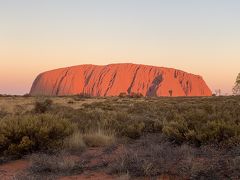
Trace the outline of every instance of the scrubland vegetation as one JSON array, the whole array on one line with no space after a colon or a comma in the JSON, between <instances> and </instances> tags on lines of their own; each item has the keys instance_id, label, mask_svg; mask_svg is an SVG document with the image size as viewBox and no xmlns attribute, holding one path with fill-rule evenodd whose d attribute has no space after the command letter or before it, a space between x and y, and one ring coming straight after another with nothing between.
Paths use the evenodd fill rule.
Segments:
<instances>
[{"instance_id":1,"label":"scrubland vegetation","mask_svg":"<svg viewBox=\"0 0 240 180\"><path fill-rule=\"evenodd\" d=\"M155 177L163 175L168 175L174 178L197 179L240 179L240 96L222 97L212 97L144 98L140 95L129 97L122 94L118 97L100 98L94 98L83 96L61 97L0 97L0 160L3 162L11 158L19 158L28 155L33 162L28 174L29 177L37 177L45 175L60 176L66 174L79 174L87 170L101 169L110 175L125 175L129 177ZM83 156L92 148L100 150L107 159L91 168L88 164L90 156ZM7 106L8 102L13 101L17 102L21 98L22 105L12 103L12 107ZM79 156L80 160L73 160L66 157Z\"/></svg>"}]
</instances>

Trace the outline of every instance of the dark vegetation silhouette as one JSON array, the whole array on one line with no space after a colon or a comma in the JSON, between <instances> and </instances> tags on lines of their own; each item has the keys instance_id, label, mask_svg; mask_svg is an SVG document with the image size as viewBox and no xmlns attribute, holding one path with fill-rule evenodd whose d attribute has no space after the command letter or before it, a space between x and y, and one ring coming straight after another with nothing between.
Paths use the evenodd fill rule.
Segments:
<instances>
[{"instance_id":1,"label":"dark vegetation silhouette","mask_svg":"<svg viewBox=\"0 0 240 180\"><path fill-rule=\"evenodd\" d=\"M236 79L235 86L233 88L233 94L236 95L240 95L240 73L239 73Z\"/></svg>"}]
</instances>

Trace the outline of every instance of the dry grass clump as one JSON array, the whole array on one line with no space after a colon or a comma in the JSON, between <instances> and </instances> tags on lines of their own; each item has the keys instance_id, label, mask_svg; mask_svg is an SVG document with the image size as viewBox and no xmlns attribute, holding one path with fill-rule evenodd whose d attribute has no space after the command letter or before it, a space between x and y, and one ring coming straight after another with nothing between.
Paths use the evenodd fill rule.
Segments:
<instances>
[{"instance_id":1,"label":"dry grass clump","mask_svg":"<svg viewBox=\"0 0 240 180\"><path fill-rule=\"evenodd\" d=\"M28 98L24 97L3 97L1 98L0 99L0 109L4 109L4 111L10 114L22 114L26 112L31 110L33 108L34 104L34 98L32 97Z\"/></svg>"},{"instance_id":2,"label":"dry grass clump","mask_svg":"<svg viewBox=\"0 0 240 180\"><path fill-rule=\"evenodd\" d=\"M75 131L73 134L64 140L64 146L65 150L71 151L74 152L81 152L85 150L86 149L86 145L83 139L83 135L79 131Z\"/></svg>"},{"instance_id":3,"label":"dry grass clump","mask_svg":"<svg viewBox=\"0 0 240 180\"><path fill-rule=\"evenodd\" d=\"M106 133L106 132L102 130L98 130L97 132L91 132L83 135L83 140L88 147L101 147L110 145L114 143L115 141L115 137L114 135L110 133Z\"/></svg>"},{"instance_id":4,"label":"dry grass clump","mask_svg":"<svg viewBox=\"0 0 240 180\"><path fill-rule=\"evenodd\" d=\"M78 130L75 130L73 134L64 140L64 149L73 152L80 153L84 151L87 147L101 147L108 146L114 143L115 141L115 137L113 133L108 133L104 131L99 129L97 132L91 131L87 133L82 133Z\"/></svg>"},{"instance_id":5,"label":"dry grass clump","mask_svg":"<svg viewBox=\"0 0 240 180\"><path fill-rule=\"evenodd\" d=\"M125 174L123 174L118 177L114 178L117 180L130 180L131 178L129 174L127 173Z\"/></svg>"}]
</instances>

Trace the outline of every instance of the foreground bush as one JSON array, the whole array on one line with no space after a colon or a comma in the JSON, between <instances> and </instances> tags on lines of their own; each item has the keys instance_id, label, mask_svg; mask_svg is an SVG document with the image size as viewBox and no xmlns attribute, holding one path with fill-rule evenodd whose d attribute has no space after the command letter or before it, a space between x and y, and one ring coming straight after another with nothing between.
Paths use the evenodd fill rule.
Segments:
<instances>
[{"instance_id":1,"label":"foreground bush","mask_svg":"<svg viewBox=\"0 0 240 180\"><path fill-rule=\"evenodd\" d=\"M191 162L193 158L194 153L194 149L188 146L182 145L184 146L175 146L169 142L165 142L163 137L160 135L156 136L155 134L154 136L150 135L150 136L143 137L139 140L134 143L129 145L124 148L126 148L123 152L110 167L110 173L119 174L129 173L132 177L137 177L146 176L153 177L158 176L164 174L175 175L179 172L184 174L191 166ZM183 169L185 171L180 171Z\"/></svg>"},{"instance_id":2,"label":"foreground bush","mask_svg":"<svg viewBox=\"0 0 240 180\"><path fill-rule=\"evenodd\" d=\"M82 165L77 163L74 159L70 157L66 154L62 153L58 153L54 155L52 154L33 154L30 158L31 164L30 168L30 172L37 174L42 174L46 173L51 174L65 174L72 173L70 172L78 169L80 173L81 171L82 173Z\"/></svg>"},{"instance_id":3,"label":"foreground bush","mask_svg":"<svg viewBox=\"0 0 240 180\"><path fill-rule=\"evenodd\" d=\"M53 149L58 148L63 145L63 139L71 134L73 130L72 124L68 120L60 118L60 117L48 114L44 114L40 115L33 115L11 116L7 116L0 120L0 154L20 155L31 152L39 150L44 150L48 149L53 148Z\"/></svg>"},{"instance_id":4,"label":"foreground bush","mask_svg":"<svg viewBox=\"0 0 240 180\"><path fill-rule=\"evenodd\" d=\"M210 120L205 123L200 121L203 124L200 124L194 120L190 121L190 122L183 119L179 120L180 119L174 119L164 124L163 133L171 140L172 140L177 143L190 142L198 146L205 144L211 143L229 145L235 145L240 143L240 126L234 121L228 120L230 121L226 122L223 120Z\"/></svg>"},{"instance_id":5,"label":"foreground bush","mask_svg":"<svg viewBox=\"0 0 240 180\"><path fill-rule=\"evenodd\" d=\"M231 149L231 150L208 145L197 148L193 146L185 144L181 145L177 145L166 141L166 139L160 134L149 134L144 136L130 144L124 146L124 149L120 155L109 166L109 174L129 174L132 179L138 179L135 177L150 177L148 179L154 179L162 175L168 175L168 179L236 179L240 179L240 169L239 146Z\"/></svg>"},{"instance_id":6,"label":"foreground bush","mask_svg":"<svg viewBox=\"0 0 240 180\"><path fill-rule=\"evenodd\" d=\"M85 163L83 162L79 162L75 160L67 154L63 153L51 154L40 153L38 154L34 154L30 156L30 167L25 172L21 172L17 173L13 179L20 180L49 180L58 179L60 175L61 176L66 176L70 175L79 174L83 172L84 167Z\"/></svg>"}]
</instances>

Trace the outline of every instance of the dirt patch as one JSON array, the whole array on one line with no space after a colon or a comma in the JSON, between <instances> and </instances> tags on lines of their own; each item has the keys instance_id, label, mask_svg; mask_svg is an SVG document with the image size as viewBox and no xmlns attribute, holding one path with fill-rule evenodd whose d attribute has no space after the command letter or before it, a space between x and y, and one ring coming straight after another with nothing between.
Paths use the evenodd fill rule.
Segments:
<instances>
[{"instance_id":1,"label":"dirt patch","mask_svg":"<svg viewBox=\"0 0 240 180\"><path fill-rule=\"evenodd\" d=\"M25 160L18 160L10 162L3 164L0 165L0 179L7 180L11 180L19 173L25 170L30 166L30 162L29 161L24 159Z\"/></svg>"},{"instance_id":2,"label":"dirt patch","mask_svg":"<svg viewBox=\"0 0 240 180\"><path fill-rule=\"evenodd\" d=\"M59 180L77 180L84 179L99 180L113 180L117 178L113 176L111 176L103 172L86 172L80 175L72 176L70 176L60 177Z\"/></svg>"}]
</instances>

